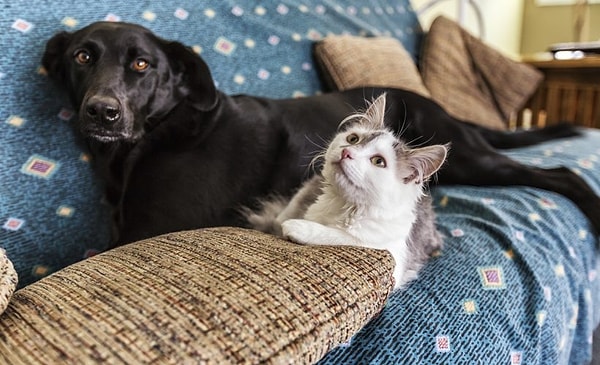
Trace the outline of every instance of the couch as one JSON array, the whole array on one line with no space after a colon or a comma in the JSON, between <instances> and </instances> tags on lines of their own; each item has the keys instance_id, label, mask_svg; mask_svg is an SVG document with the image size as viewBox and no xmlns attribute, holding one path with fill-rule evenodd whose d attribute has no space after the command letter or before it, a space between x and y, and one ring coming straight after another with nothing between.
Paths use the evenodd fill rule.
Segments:
<instances>
[{"instance_id":1,"label":"couch","mask_svg":"<svg viewBox=\"0 0 600 365\"><path fill-rule=\"evenodd\" d=\"M95 363L192 363L449 364L585 364L591 360L592 332L600 321L600 258L598 239L584 215L567 199L554 193L526 187L437 186L432 188L438 227L445 237L445 248L425 266L418 279L405 289L391 292L393 259L386 252L358 248L304 247L240 227L221 227L172 233L108 250L110 211L103 201L102 184L93 173L93 160L72 127L76 117L65 97L46 77L39 63L46 40L59 30L74 30L95 20L119 20L140 23L167 39L176 39L194 48L208 63L219 88L227 93L246 93L279 98L311 95L331 89L375 84L408 88L431 97L458 117L503 130L539 83L542 77L530 68L500 56L444 18L425 35L408 0L266 1L251 5L233 0L199 2L192 0L129 3L32 0L2 4L0 43L1 150L0 245L11 264L0 267L0 273L11 273L1 294L11 300L0 318L0 363L14 364ZM600 195L600 131L582 128L583 135L505 152L523 163L545 166L564 165L578 172ZM20 276L17 291L10 287L14 271Z\"/></svg>"}]
</instances>

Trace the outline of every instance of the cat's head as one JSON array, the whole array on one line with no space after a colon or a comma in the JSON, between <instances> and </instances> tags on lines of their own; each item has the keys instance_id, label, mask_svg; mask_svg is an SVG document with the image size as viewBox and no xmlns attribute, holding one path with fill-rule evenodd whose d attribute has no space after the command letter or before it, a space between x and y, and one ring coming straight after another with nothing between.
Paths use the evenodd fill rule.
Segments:
<instances>
[{"instance_id":1,"label":"cat's head","mask_svg":"<svg viewBox=\"0 0 600 365\"><path fill-rule=\"evenodd\" d=\"M367 201L372 201L394 197L401 197L405 190L420 195L424 184L442 165L448 153L448 146L436 145L419 148L411 148L398 138L384 124L386 96L382 93L368 108L364 113L355 114L345 119L340 125L340 129L327 149L322 173L327 182L338 189L350 203L358 204Z\"/></svg>"}]
</instances>

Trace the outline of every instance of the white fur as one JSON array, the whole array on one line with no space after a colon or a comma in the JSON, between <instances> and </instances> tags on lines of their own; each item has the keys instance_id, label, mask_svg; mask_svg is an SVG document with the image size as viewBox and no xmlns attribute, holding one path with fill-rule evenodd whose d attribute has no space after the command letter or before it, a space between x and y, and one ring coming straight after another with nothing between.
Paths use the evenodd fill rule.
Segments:
<instances>
[{"instance_id":1,"label":"white fur","mask_svg":"<svg viewBox=\"0 0 600 365\"><path fill-rule=\"evenodd\" d=\"M432 146L419 149L410 149L402 144L392 132L384 129L385 94L374 101L365 113L350 116L343 123L355 122L345 131L337 134L324 155L325 161L322 173L324 182L321 193L313 204L308 207L303 219L288 219L289 215L280 215L276 220L281 223L283 236L295 242L304 244L353 245L388 250L395 260L394 276L397 289L416 277L416 270L406 271L408 250L407 242L412 226L416 219L415 209L423 193L423 185L426 179L438 170L445 158L447 150L445 146ZM348 140L350 135L356 136L361 140L377 135L371 142L351 144ZM383 157L387 164L385 168L375 166L370 159L375 157Z\"/></svg>"}]
</instances>

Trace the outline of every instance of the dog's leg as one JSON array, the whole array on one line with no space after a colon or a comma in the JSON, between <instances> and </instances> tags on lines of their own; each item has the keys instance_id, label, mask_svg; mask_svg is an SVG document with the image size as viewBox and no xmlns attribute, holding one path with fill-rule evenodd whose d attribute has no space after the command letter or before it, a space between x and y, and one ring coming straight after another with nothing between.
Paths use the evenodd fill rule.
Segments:
<instances>
[{"instance_id":1,"label":"dog's leg","mask_svg":"<svg viewBox=\"0 0 600 365\"><path fill-rule=\"evenodd\" d=\"M470 167L457 173L456 169L449 169L450 174L444 176L444 183L483 186L504 186L519 185L533 187L555 192L568 198L574 202L589 219L597 234L600 234L600 198L582 178L567 168L562 167L547 169L524 165L505 156L494 152L480 154L475 158L473 154L462 157L469 159L461 164L459 155L453 156L458 165ZM453 164L451 159L448 164Z\"/></svg>"}]
</instances>

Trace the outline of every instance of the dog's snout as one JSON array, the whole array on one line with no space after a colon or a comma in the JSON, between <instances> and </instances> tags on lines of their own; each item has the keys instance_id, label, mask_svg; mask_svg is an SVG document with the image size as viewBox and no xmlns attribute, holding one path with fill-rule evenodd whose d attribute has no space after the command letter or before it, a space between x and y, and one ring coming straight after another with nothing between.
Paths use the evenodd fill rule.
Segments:
<instances>
[{"instance_id":1,"label":"dog's snout","mask_svg":"<svg viewBox=\"0 0 600 365\"><path fill-rule=\"evenodd\" d=\"M119 101L116 99L111 97L93 96L87 102L85 108L85 113L95 121L104 124L108 124L108 125L116 123L121 117L121 107Z\"/></svg>"}]
</instances>

